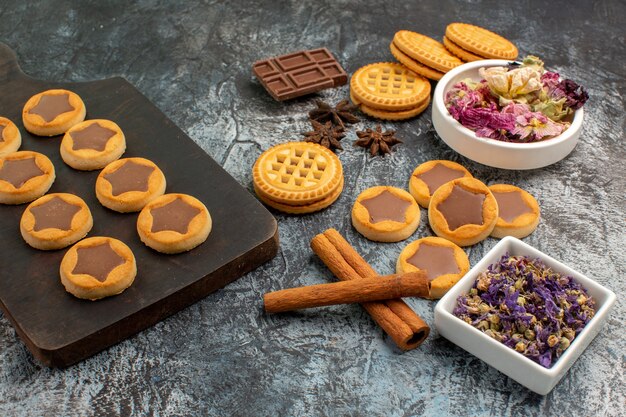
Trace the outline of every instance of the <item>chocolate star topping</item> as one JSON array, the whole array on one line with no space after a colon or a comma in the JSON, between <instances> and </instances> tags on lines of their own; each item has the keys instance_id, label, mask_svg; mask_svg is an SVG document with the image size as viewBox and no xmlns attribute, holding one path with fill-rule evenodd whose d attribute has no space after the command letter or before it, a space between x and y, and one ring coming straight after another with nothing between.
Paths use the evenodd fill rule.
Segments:
<instances>
[{"instance_id":1,"label":"chocolate star topping","mask_svg":"<svg viewBox=\"0 0 626 417\"><path fill-rule=\"evenodd\" d=\"M45 203L30 209L35 219L34 231L38 231L50 228L54 228L66 231L70 230L72 221L76 213L78 213L81 209L80 207L69 203L62 199L56 196Z\"/></svg>"},{"instance_id":2,"label":"chocolate star topping","mask_svg":"<svg viewBox=\"0 0 626 417\"><path fill-rule=\"evenodd\" d=\"M358 109L358 106L350 104L348 100L342 100L334 107L332 107L328 104L320 100L315 100L317 108L309 112L310 119L319 122L327 122L329 121L342 128L346 128L344 124L350 124L356 123L360 120L352 113Z\"/></svg>"},{"instance_id":3,"label":"chocolate star topping","mask_svg":"<svg viewBox=\"0 0 626 417\"><path fill-rule=\"evenodd\" d=\"M110 129L101 126L97 123L94 123L79 131L70 132L73 142L72 150L90 149L95 150L100 152L104 151L110 138L114 136L116 132Z\"/></svg>"},{"instance_id":4,"label":"chocolate star topping","mask_svg":"<svg viewBox=\"0 0 626 417\"><path fill-rule=\"evenodd\" d=\"M116 267L125 263L125 259L112 249L108 241L99 245L88 247L77 248L77 263L71 274L87 274L102 282L106 281L109 275Z\"/></svg>"},{"instance_id":5,"label":"chocolate star topping","mask_svg":"<svg viewBox=\"0 0 626 417\"><path fill-rule=\"evenodd\" d=\"M4 142L5 141L3 136L3 132L5 128L5 126L4 125L0 125L0 142Z\"/></svg>"},{"instance_id":6,"label":"chocolate star topping","mask_svg":"<svg viewBox=\"0 0 626 417\"><path fill-rule=\"evenodd\" d=\"M363 200L359 203L366 208L369 214L371 223L376 223L387 220L390 220L403 223L406 218L406 211L411 205L411 203L386 190L374 197Z\"/></svg>"},{"instance_id":7,"label":"chocolate star topping","mask_svg":"<svg viewBox=\"0 0 626 417\"><path fill-rule=\"evenodd\" d=\"M188 204L178 197L175 200L161 207L155 208L150 211L153 218L151 232L155 233L162 231L174 231L185 235L188 231L189 224L201 211L201 210Z\"/></svg>"},{"instance_id":8,"label":"chocolate star topping","mask_svg":"<svg viewBox=\"0 0 626 417\"><path fill-rule=\"evenodd\" d=\"M34 157L29 158L13 160L5 160L4 163L0 169L0 180L3 180L12 184L16 189L22 187L29 179L44 175L44 173L38 165L37 165Z\"/></svg>"},{"instance_id":9,"label":"chocolate star topping","mask_svg":"<svg viewBox=\"0 0 626 417\"><path fill-rule=\"evenodd\" d=\"M112 185L112 195L117 196L130 191L137 191L144 192L148 191L148 184L149 178L155 168L150 166L139 164L132 161L127 161L115 171L104 175L104 178Z\"/></svg>"},{"instance_id":10,"label":"chocolate star topping","mask_svg":"<svg viewBox=\"0 0 626 417\"><path fill-rule=\"evenodd\" d=\"M69 94L65 93L66 94L54 95L42 95L37 105L30 109L28 113L40 115L46 122L52 122L58 115L68 112L73 111L74 107L69 102Z\"/></svg>"},{"instance_id":11,"label":"chocolate star topping","mask_svg":"<svg viewBox=\"0 0 626 417\"><path fill-rule=\"evenodd\" d=\"M356 133L359 139L353 143L364 148L369 148L371 155L374 156L377 154L383 155L391 153L391 148L392 146L403 142L395 136L396 130L388 130L382 133L382 126L378 124L374 130L368 128L364 131L357 131Z\"/></svg>"},{"instance_id":12,"label":"chocolate star topping","mask_svg":"<svg viewBox=\"0 0 626 417\"><path fill-rule=\"evenodd\" d=\"M449 247L439 246L422 243L414 254L406 260L407 262L426 272L427 277L431 281L439 276L449 274L455 274L460 272L460 270L454 256L454 249Z\"/></svg>"},{"instance_id":13,"label":"chocolate star topping","mask_svg":"<svg viewBox=\"0 0 626 417\"><path fill-rule=\"evenodd\" d=\"M314 129L313 131L303 133L306 142L311 142L319 144L331 150L337 149L344 150L339 142L345 135L342 127L333 127L332 122L328 121L324 125L314 120L310 120L311 123Z\"/></svg>"}]
</instances>

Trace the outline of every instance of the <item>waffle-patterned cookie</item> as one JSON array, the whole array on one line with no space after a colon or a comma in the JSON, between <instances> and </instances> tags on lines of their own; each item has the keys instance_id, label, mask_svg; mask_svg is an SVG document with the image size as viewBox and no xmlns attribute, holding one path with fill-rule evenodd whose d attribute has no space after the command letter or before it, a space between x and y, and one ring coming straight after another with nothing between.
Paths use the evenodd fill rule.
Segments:
<instances>
[{"instance_id":1,"label":"waffle-patterned cookie","mask_svg":"<svg viewBox=\"0 0 626 417\"><path fill-rule=\"evenodd\" d=\"M384 62L371 64L357 70L352 77L350 85L352 93L356 99L367 106L382 110L397 111L411 109L424 101L430 94L431 87L429 81L400 64Z\"/></svg>"},{"instance_id":2,"label":"waffle-patterned cookie","mask_svg":"<svg viewBox=\"0 0 626 417\"><path fill-rule=\"evenodd\" d=\"M390 49L393 56L401 63L411 70L418 74L430 79L435 80L439 80L445 74L441 72L428 67L413 59L404 53L392 42L390 45Z\"/></svg>"},{"instance_id":3,"label":"waffle-patterned cookie","mask_svg":"<svg viewBox=\"0 0 626 417\"><path fill-rule=\"evenodd\" d=\"M443 40L444 46L453 54L465 61L470 62L486 59L481 57L463 49L450 40L444 35Z\"/></svg>"},{"instance_id":4,"label":"waffle-patterned cookie","mask_svg":"<svg viewBox=\"0 0 626 417\"><path fill-rule=\"evenodd\" d=\"M452 23L447 26L445 36L451 41L460 47L468 51L487 58L502 59L515 59L518 55L518 51L515 45L508 40L499 35L481 27L463 23Z\"/></svg>"},{"instance_id":5,"label":"waffle-patterned cookie","mask_svg":"<svg viewBox=\"0 0 626 417\"><path fill-rule=\"evenodd\" d=\"M401 30L394 35L393 42L402 52L425 65L444 73L464 63L455 56L449 53L443 44L427 36L414 32L405 30Z\"/></svg>"},{"instance_id":6,"label":"waffle-patterned cookie","mask_svg":"<svg viewBox=\"0 0 626 417\"><path fill-rule=\"evenodd\" d=\"M397 111L389 111L372 108L362 104L351 93L350 95L351 101L355 104L360 106L360 110L364 113L372 117L380 119L393 121L404 120L417 116L427 109L430 102L430 95L423 102L418 104L418 106L412 109Z\"/></svg>"},{"instance_id":7,"label":"waffle-patterned cookie","mask_svg":"<svg viewBox=\"0 0 626 417\"><path fill-rule=\"evenodd\" d=\"M316 144L305 142L289 142L272 147L264 152L257 160L253 168L253 179L255 190L262 199L293 206L304 206L326 198L336 190L343 178L342 166L338 157L328 149Z\"/></svg>"}]
</instances>

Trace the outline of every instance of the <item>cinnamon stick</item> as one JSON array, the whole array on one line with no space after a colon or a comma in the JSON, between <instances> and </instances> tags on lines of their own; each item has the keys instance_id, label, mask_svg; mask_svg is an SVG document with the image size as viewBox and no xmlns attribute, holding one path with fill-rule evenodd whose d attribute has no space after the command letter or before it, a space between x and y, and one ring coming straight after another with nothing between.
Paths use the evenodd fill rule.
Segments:
<instances>
[{"instance_id":1,"label":"cinnamon stick","mask_svg":"<svg viewBox=\"0 0 626 417\"><path fill-rule=\"evenodd\" d=\"M429 335L430 327L401 300L390 300L385 302L379 301L362 303L362 305L377 323L394 341L401 349L408 350L418 347ZM311 242L311 247L336 277L344 281L360 279L378 275L371 267L349 244L335 229L328 229L327 231L314 237Z\"/></svg>"},{"instance_id":2,"label":"cinnamon stick","mask_svg":"<svg viewBox=\"0 0 626 417\"><path fill-rule=\"evenodd\" d=\"M273 292L265 294L264 299L265 312L274 313L290 311L298 309L340 304L375 301L411 296L428 297L429 293L430 282L425 274L421 271L402 274L397 274L380 277L370 277L361 279L293 288Z\"/></svg>"}]
</instances>

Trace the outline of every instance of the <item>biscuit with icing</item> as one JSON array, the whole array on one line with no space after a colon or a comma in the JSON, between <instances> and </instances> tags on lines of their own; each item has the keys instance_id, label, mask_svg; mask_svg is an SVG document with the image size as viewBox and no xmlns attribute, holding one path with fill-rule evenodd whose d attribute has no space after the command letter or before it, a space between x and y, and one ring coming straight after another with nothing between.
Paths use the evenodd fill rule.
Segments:
<instances>
[{"instance_id":1,"label":"biscuit with icing","mask_svg":"<svg viewBox=\"0 0 626 417\"><path fill-rule=\"evenodd\" d=\"M406 239L415 232L419 225L421 216L419 207L411 195L407 192L399 188L388 186L376 186L364 190L357 198L352 209L352 224L358 232L370 240L382 242L396 242Z\"/></svg>"},{"instance_id":2,"label":"biscuit with icing","mask_svg":"<svg viewBox=\"0 0 626 417\"><path fill-rule=\"evenodd\" d=\"M45 195L31 203L23 213L20 223L20 232L25 241L34 248L42 250L51 250L60 249L73 244L87 235L93 225L92 215L86 203L78 196L67 193L55 193Z\"/></svg>"},{"instance_id":3,"label":"biscuit with icing","mask_svg":"<svg viewBox=\"0 0 626 417\"><path fill-rule=\"evenodd\" d=\"M449 240L437 237L424 237L408 244L399 255L396 266L396 272L400 274L418 271L424 271L431 282L430 298L435 299L440 298L469 271L469 259L465 252L458 246Z\"/></svg>"},{"instance_id":4,"label":"biscuit with icing","mask_svg":"<svg viewBox=\"0 0 626 417\"><path fill-rule=\"evenodd\" d=\"M460 246L469 246L481 241L490 235L494 228L498 218L498 204L492 193L486 185L474 178L463 177L448 182L439 187L432 196L429 204L428 213L430 226L437 236L447 239Z\"/></svg>"},{"instance_id":5,"label":"biscuit with icing","mask_svg":"<svg viewBox=\"0 0 626 417\"><path fill-rule=\"evenodd\" d=\"M51 187L55 179L55 169L51 161L44 155L40 153L29 151L20 151L12 153L0 158L0 204L20 204L32 201L44 195Z\"/></svg>"},{"instance_id":6,"label":"biscuit with icing","mask_svg":"<svg viewBox=\"0 0 626 417\"><path fill-rule=\"evenodd\" d=\"M466 168L459 164L452 161L444 160L432 160L423 163L414 169L409 182L409 191L421 207L428 208L432 194L443 184L454 179L464 177L472 177L472 175Z\"/></svg>"},{"instance_id":7,"label":"biscuit with icing","mask_svg":"<svg viewBox=\"0 0 626 417\"><path fill-rule=\"evenodd\" d=\"M19 130L15 124L10 120L4 117L0 117L0 158L16 151L21 147L21 134Z\"/></svg>"},{"instance_id":8,"label":"biscuit with icing","mask_svg":"<svg viewBox=\"0 0 626 417\"><path fill-rule=\"evenodd\" d=\"M95 186L96 196L102 205L112 210L123 213L141 211L146 204L164 194L166 187L166 180L163 173L156 164L145 158L134 157L116 160L105 167L97 177Z\"/></svg>"},{"instance_id":9,"label":"biscuit with icing","mask_svg":"<svg viewBox=\"0 0 626 417\"><path fill-rule=\"evenodd\" d=\"M52 89L37 94L31 97L24 106L22 113L22 118L24 126L30 133L40 136L53 136L63 134L73 126L83 121L86 115L86 108L81 98L76 94L68 90L60 89Z\"/></svg>"},{"instance_id":10,"label":"biscuit with icing","mask_svg":"<svg viewBox=\"0 0 626 417\"><path fill-rule=\"evenodd\" d=\"M95 170L104 168L106 165L118 159L124 152L126 148L125 138L124 134L118 125L112 121L101 119L83 121L75 125L66 132L60 146L60 154L65 163L77 170Z\"/></svg>"},{"instance_id":11,"label":"biscuit with icing","mask_svg":"<svg viewBox=\"0 0 626 417\"><path fill-rule=\"evenodd\" d=\"M60 267L60 275L61 281L67 292L79 298L94 301L106 297L119 294L132 285L137 274L137 266L133 252L126 244L119 240L109 237L92 237L80 241L70 248L63 257Z\"/></svg>"},{"instance_id":12,"label":"biscuit with icing","mask_svg":"<svg viewBox=\"0 0 626 417\"><path fill-rule=\"evenodd\" d=\"M147 204L140 213L137 222L137 230L141 241L149 247L161 253L172 254L188 251L198 246L206 240L212 228L212 220L208 210L204 204L194 197L184 194L165 194Z\"/></svg>"},{"instance_id":13,"label":"biscuit with icing","mask_svg":"<svg viewBox=\"0 0 626 417\"><path fill-rule=\"evenodd\" d=\"M538 225L540 218L540 209L537 200L528 192L516 186L505 184L496 184L489 186L489 188L498 202L499 214L497 222L491 234L492 237L501 238L507 236L513 236L517 238L522 238L527 236L533 232Z\"/></svg>"}]
</instances>

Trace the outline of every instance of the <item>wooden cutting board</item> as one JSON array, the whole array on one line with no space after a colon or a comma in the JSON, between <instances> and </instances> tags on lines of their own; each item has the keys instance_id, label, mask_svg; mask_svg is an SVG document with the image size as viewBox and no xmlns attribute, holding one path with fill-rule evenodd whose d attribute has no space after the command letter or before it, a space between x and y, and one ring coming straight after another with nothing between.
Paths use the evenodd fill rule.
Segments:
<instances>
[{"instance_id":1,"label":"wooden cutting board","mask_svg":"<svg viewBox=\"0 0 626 417\"><path fill-rule=\"evenodd\" d=\"M21 239L19 221L27 204L16 206L0 206L0 306L34 356L47 366L65 367L84 359L152 325L244 275L275 256L279 246L276 220L265 208L131 84L119 77L100 81L76 83L57 83L33 79L25 75L18 66L15 53L0 42L0 115L11 119L20 129L23 140L21 150L33 150L47 155L55 166L57 178L50 191L74 193L84 199L92 211L94 226L88 236L109 236L122 240L134 251L138 267L138 275L133 285L120 295L94 302L78 299L66 292L59 279L59 264L67 249L46 252L33 249ZM31 135L22 127L21 110L28 98L37 93L52 88L68 88L81 96L87 108L87 119L104 118L116 122L126 134L127 149L123 157L140 156L150 159L160 167L167 179L167 191L194 195L206 205L213 219L213 229L206 242L192 251L176 255L162 255L143 245L136 232L137 214L120 214L104 208L96 199L94 189L98 171L88 172L77 171L64 164L59 153L61 137L43 138Z\"/></svg>"}]
</instances>

